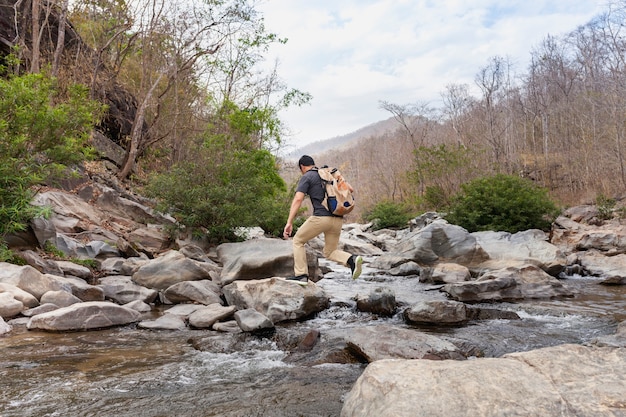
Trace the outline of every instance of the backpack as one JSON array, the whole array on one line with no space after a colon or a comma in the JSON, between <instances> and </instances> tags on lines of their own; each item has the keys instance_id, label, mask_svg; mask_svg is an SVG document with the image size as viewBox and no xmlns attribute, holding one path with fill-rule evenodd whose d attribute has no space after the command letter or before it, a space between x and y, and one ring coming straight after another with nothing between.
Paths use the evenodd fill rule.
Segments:
<instances>
[{"instance_id":1,"label":"backpack","mask_svg":"<svg viewBox=\"0 0 626 417\"><path fill-rule=\"evenodd\" d=\"M322 181L322 184L325 190L325 198L322 203L326 209L336 216L342 216L348 214L354 209L355 201L351 191L340 172L337 168L329 168L328 166L324 166L318 169L318 173Z\"/></svg>"}]
</instances>

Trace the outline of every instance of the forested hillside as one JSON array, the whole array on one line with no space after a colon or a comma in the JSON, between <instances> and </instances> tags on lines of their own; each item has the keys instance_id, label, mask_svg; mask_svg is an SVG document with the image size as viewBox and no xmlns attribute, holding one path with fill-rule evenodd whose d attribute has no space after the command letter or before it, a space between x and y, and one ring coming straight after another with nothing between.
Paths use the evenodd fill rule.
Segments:
<instances>
[{"instance_id":1,"label":"forested hillside","mask_svg":"<svg viewBox=\"0 0 626 417\"><path fill-rule=\"evenodd\" d=\"M396 121L396 130L362 137L354 147L333 152L320 152L315 158L328 164L341 166L359 190L361 203L366 206L382 199L410 203L424 209L442 207L463 183L477 177L498 173L506 173L526 177L549 189L550 195L561 205L593 202L598 198L623 198L626 181L626 63L625 59L626 41L623 25L626 20L626 1L614 2L606 13L562 36L548 36L530 52L531 65L517 73L506 57L485 57L485 66L476 70L474 85L450 84L442 94L444 107L434 108L416 98L416 102L407 104L380 103ZM479 91L480 95L472 95L469 91Z\"/></svg>"},{"instance_id":2,"label":"forested hillside","mask_svg":"<svg viewBox=\"0 0 626 417\"><path fill-rule=\"evenodd\" d=\"M24 202L64 167L81 163L69 154L89 160L93 155L87 148L91 131L98 131L118 147L124 157L113 168L125 185L156 199L161 209L172 212L185 226L205 229L217 239L227 239L233 227L262 225L269 233L282 229L298 173L293 164L278 157L286 132L280 118L280 110L309 102L310 95L285 85L276 70L264 70L264 55L270 44L287 42L267 28L251 0L192 2L185 9L170 1L57 0L0 0L0 71L5 101L1 116L3 205L16 208L0 213L4 233L24 226ZM335 150L312 153L317 162L339 166L358 191L359 210L351 216L356 219L382 200L406 205L414 213L444 209L462 184L475 178L502 173L525 177L548 188L553 199L564 206L605 196L620 197L626 183L626 60L626 38L621 31L626 17L626 0L607 5L606 13L562 36L548 36L530 52L531 66L515 73L507 57L485 56L485 66L476 70L475 85L450 84L442 94L444 105L436 109L416 97L413 104L380 103L394 122L391 128L360 131ZM36 92L46 95L38 98L44 118L17 117L11 106L20 97L26 107ZM60 127L44 131L37 124L52 126L52 121ZM25 80L34 73L44 81ZM80 116L70 129L72 114ZM5 191L19 190L19 196Z\"/></svg>"}]
</instances>

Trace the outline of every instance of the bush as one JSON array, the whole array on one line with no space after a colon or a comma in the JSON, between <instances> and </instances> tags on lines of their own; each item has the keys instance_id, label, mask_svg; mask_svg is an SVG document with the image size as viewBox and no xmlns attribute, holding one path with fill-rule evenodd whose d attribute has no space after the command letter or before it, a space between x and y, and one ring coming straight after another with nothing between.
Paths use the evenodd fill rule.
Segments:
<instances>
[{"instance_id":1,"label":"bush","mask_svg":"<svg viewBox=\"0 0 626 417\"><path fill-rule=\"evenodd\" d=\"M206 228L214 241L238 240L233 231L238 227L250 227L259 226L269 233L281 235L288 213L290 200L286 193L286 185L278 173L274 157L266 150L254 150L223 152L209 144L198 153L203 155L199 161L179 164L168 172L153 177L146 190L148 195L159 199L159 210L170 212L184 225L193 228Z\"/></svg>"},{"instance_id":2,"label":"bush","mask_svg":"<svg viewBox=\"0 0 626 417\"><path fill-rule=\"evenodd\" d=\"M73 86L67 91L61 92L53 79L41 74L30 74L22 76L14 76L7 79L0 79L0 236L24 229L29 220L40 213L40 209L30 205L34 193L32 187L63 175L68 165L81 162L93 152L87 144L90 133L102 109L102 105L88 99L87 90L79 86Z\"/></svg>"},{"instance_id":3,"label":"bush","mask_svg":"<svg viewBox=\"0 0 626 417\"><path fill-rule=\"evenodd\" d=\"M387 228L393 228L406 227L408 222L412 216L411 215L406 207L397 203L389 201L380 201L364 215L365 220L372 222L375 230Z\"/></svg>"},{"instance_id":4,"label":"bush","mask_svg":"<svg viewBox=\"0 0 626 417\"><path fill-rule=\"evenodd\" d=\"M451 223L462 226L470 232L481 231L506 231L512 233L524 230L535 229L548 230L559 210L549 197L546 189L538 186L529 180L510 175L499 174L494 176L477 179L463 185L460 193L455 196L445 218Z\"/></svg>"}]
</instances>

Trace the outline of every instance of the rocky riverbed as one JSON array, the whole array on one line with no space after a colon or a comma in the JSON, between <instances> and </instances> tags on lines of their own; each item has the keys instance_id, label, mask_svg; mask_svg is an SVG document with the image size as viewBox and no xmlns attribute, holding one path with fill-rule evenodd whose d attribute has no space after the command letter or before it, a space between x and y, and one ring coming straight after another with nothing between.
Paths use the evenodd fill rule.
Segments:
<instances>
[{"instance_id":1,"label":"rocky riverbed","mask_svg":"<svg viewBox=\"0 0 626 417\"><path fill-rule=\"evenodd\" d=\"M212 247L201 239L168 236L165 229L174 220L153 211L145 200L93 178L70 191L52 190L39 194L36 203L52 206L52 218L34 221L28 233L11 237L10 245L20 252L29 265L0 264L0 341L3 352L2 380L11 381L0 402L0 415L256 415L351 416L456 415L469 407L474 415L624 415L622 375L626 367L624 332L625 229L620 220L598 221L594 206L573 207L557 220L550 234L535 230L511 234L499 232L470 233L431 214L416 219L411 229L372 231L364 224L345 224L342 241L345 250L363 255L367 261L362 279L352 283L346 268L320 259L321 240L313 241L308 249L313 282L304 287L280 278L292 274L291 242L259 236L252 230L245 230L247 241ZM52 245L65 254L65 261L43 256L40 248ZM75 259L95 261L97 268L89 268Z\"/></svg>"}]
</instances>

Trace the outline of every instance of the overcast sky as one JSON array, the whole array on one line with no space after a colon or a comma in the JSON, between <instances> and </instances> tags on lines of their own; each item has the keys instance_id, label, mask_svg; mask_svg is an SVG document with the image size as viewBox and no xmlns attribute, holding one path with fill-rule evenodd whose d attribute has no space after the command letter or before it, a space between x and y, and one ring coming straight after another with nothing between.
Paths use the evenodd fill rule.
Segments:
<instances>
[{"instance_id":1,"label":"overcast sky","mask_svg":"<svg viewBox=\"0 0 626 417\"><path fill-rule=\"evenodd\" d=\"M266 30L288 39L287 44L274 46L269 53L269 62L279 61L279 75L289 86L309 93L314 97L310 104L283 112L281 116L293 134L287 141L294 147L350 133L368 125L389 118L391 114L379 108L380 100L402 105L427 102L434 107L441 107L441 93L448 84L466 83L474 86L474 76L496 55L510 58L516 73L525 73L532 49L548 35L558 36L575 29L606 9L607 0L261 0L258 9L265 18Z\"/></svg>"}]
</instances>

